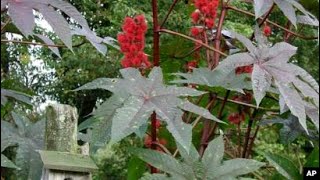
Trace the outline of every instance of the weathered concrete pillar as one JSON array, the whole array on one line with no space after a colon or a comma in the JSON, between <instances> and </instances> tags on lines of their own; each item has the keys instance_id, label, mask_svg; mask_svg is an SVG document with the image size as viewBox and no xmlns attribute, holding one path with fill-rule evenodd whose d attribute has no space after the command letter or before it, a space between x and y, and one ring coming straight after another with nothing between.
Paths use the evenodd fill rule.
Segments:
<instances>
[{"instance_id":1,"label":"weathered concrete pillar","mask_svg":"<svg viewBox=\"0 0 320 180\"><path fill-rule=\"evenodd\" d=\"M77 153L77 124L78 118L77 109L69 105L59 104L49 105L46 109L46 116L47 120L46 122L45 145L45 149L51 151L57 151L64 152Z\"/></svg>"}]
</instances>

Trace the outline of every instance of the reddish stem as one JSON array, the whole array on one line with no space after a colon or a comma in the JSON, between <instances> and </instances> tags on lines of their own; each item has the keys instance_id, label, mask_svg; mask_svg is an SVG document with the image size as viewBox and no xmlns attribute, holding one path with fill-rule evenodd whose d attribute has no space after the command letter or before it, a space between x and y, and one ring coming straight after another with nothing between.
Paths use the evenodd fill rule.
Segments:
<instances>
[{"instance_id":1,"label":"reddish stem","mask_svg":"<svg viewBox=\"0 0 320 180\"><path fill-rule=\"evenodd\" d=\"M246 156L246 155L248 148L249 141L252 127L254 119L257 114L257 110L255 109L253 113L252 112L252 116L249 119L247 130L244 143L242 155L242 158L245 158Z\"/></svg>"},{"instance_id":2,"label":"reddish stem","mask_svg":"<svg viewBox=\"0 0 320 180\"><path fill-rule=\"evenodd\" d=\"M160 39L158 19L158 9L157 0L152 0L152 4L153 20L153 65L155 66L159 66L160 60L160 46L159 48ZM154 111L153 114L151 116L151 134L152 142L151 149L156 150L157 146L156 144L157 142L157 135L156 118L156 114ZM157 173L157 169L155 167L151 167L151 173Z\"/></svg>"},{"instance_id":3,"label":"reddish stem","mask_svg":"<svg viewBox=\"0 0 320 180\"><path fill-rule=\"evenodd\" d=\"M176 4L179 0L174 0L174 1L171 5L163 21L160 26L160 28L164 27L164 25L166 22L169 16L174 8Z\"/></svg>"},{"instance_id":4,"label":"reddish stem","mask_svg":"<svg viewBox=\"0 0 320 180\"><path fill-rule=\"evenodd\" d=\"M221 44L222 32L223 22L224 22L227 11L227 9L223 3L222 5L222 9L221 14L220 16L218 25L215 37L214 46L216 50L221 51ZM214 62L212 64L210 68L213 69L219 64L220 54L216 52L214 52Z\"/></svg>"},{"instance_id":5,"label":"reddish stem","mask_svg":"<svg viewBox=\"0 0 320 180\"><path fill-rule=\"evenodd\" d=\"M206 119L204 122L204 126L201 139L201 145L199 151L200 156L202 156L207 146L207 141L211 125L211 121ZM215 95L210 95L210 102L215 101L216 97ZM210 112L212 108L214 103L213 104L212 102L208 108L208 109Z\"/></svg>"}]
</instances>

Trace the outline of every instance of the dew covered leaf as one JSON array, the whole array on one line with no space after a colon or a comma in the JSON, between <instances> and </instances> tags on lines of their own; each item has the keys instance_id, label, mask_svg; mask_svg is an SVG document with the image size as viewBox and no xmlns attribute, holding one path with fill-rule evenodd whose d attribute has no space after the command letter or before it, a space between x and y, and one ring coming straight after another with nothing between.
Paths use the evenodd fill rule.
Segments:
<instances>
[{"instance_id":1,"label":"dew covered leaf","mask_svg":"<svg viewBox=\"0 0 320 180\"><path fill-rule=\"evenodd\" d=\"M271 84L272 77L269 73L264 70L258 65L254 65L253 67L252 78L252 87L253 91L257 106L259 106L260 103L266 94L267 90L270 88Z\"/></svg>"},{"instance_id":2,"label":"dew covered leaf","mask_svg":"<svg viewBox=\"0 0 320 180\"><path fill-rule=\"evenodd\" d=\"M225 74L220 70L216 70L218 69L212 70L212 71L207 68L194 68L192 73L174 73L174 75L180 76L184 78L185 79L177 79L170 82L173 83L185 83L201 85L205 85L211 87L222 87L226 89L243 93L243 89L251 89L251 84L249 80L247 80L248 76L245 74L236 75L233 69L229 74Z\"/></svg>"},{"instance_id":3,"label":"dew covered leaf","mask_svg":"<svg viewBox=\"0 0 320 180\"><path fill-rule=\"evenodd\" d=\"M147 149L137 148L131 149L131 151L134 155L135 155L139 157L141 159L154 167L155 167L163 171L177 176L181 178L184 177L183 179L187 177L187 175L186 177L187 172L184 172L184 169L180 162L171 156L164 153L159 152Z\"/></svg>"},{"instance_id":4,"label":"dew covered leaf","mask_svg":"<svg viewBox=\"0 0 320 180\"><path fill-rule=\"evenodd\" d=\"M121 69L120 72L123 78L120 79L100 78L78 88L75 90L94 89L103 89L108 90L121 97L125 96L129 96L127 100L123 103L123 106L117 109L115 114L112 119L111 141L114 143L131 134L137 131L140 127L144 125L154 111L161 120L166 122L168 130L173 136L186 150L190 150L192 129L191 125L187 124L182 121L182 113L181 109L187 110L213 120L221 122L206 110L190 103L184 102L179 97L192 96L198 96L203 94L204 92L196 90L192 88L175 86L174 85L170 86L164 84L162 71L160 67L154 67L149 74L148 78L142 76L138 70L134 68L129 68Z\"/></svg>"}]
</instances>

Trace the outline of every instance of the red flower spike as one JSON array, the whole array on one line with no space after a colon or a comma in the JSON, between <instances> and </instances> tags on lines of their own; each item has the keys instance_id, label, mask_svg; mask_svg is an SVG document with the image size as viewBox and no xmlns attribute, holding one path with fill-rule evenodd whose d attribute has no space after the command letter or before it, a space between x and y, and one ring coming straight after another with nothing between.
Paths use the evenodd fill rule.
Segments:
<instances>
[{"instance_id":1,"label":"red flower spike","mask_svg":"<svg viewBox=\"0 0 320 180\"><path fill-rule=\"evenodd\" d=\"M265 36L270 36L272 32L271 29L271 27L267 25L265 25L263 31Z\"/></svg>"},{"instance_id":2,"label":"red flower spike","mask_svg":"<svg viewBox=\"0 0 320 180\"><path fill-rule=\"evenodd\" d=\"M144 15L138 15L133 18L129 17L124 18L124 22L122 27L123 33L121 33L117 36L121 51L125 54L125 59L121 61L121 65L125 68L127 67L131 67L142 68L142 69L150 67L151 65L143 51L143 50L145 46L145 37L144 37L147 30L147 26Z\"/></svg>"}]
</instances>

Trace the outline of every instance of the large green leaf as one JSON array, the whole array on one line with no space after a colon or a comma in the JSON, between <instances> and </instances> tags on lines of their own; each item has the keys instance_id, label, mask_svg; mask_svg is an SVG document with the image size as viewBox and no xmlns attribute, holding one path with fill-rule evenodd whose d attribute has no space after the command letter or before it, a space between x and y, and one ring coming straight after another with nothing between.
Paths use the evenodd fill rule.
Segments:
<instances>
[{"instance_id":1,"label":"large green leaf","mask_svg":"<svg viewBox=\"0 0 320 180\"><path fill-rule=\"evenodd\" d=\"M224 144L223 137L221 136L209 143L209 144L201 160L199 155L193 145L188 153L178 142L177 146L180 152L182 159L181 161L176 161L173 157L166 154L155 151L143 149L134 149L133 153L143 160L157 168L167 173L174 179L190 180L199 179L207 180L214 179L239 179L238 176L250 173L256 170L266 164L254 160L248 159L240 159L242 158L228 160L223 162L224 148ZM144 178L147 179L158 178L163 177L167 178L167 176L162 175L152 176L148 175Z\"/></svg>"},{"instance_id":2,"label":"large green leaf","mask_svg":"<svg viewBox=\"0 0 320 180\"><path fill-rule=\"evenodd\" d=\"M146 171L146 163L140 159L134 156L129 160L128 167L127 180L134 180L138 179L142 177L144 172Z\"/></svg>"},{"instance_id":3,"label":"large green leaf","mask_svg":"<svg viewBox=\"0 0 320 180\"><path fill-rule=\"evenodd\" d=\"M193 84L204 85L212 87L222 87L230 90L237 91L241 93L243 93L243 89L251 89L251 85L249 81L247 80L247 76L245 75L237 75L235 74L233 69L232 68L229 72L229 68L223 68L219 69L211 70L207 68L195 68L191 74L189 73L174 73L174 74L182 77L185 79L179 79L171 81L173 83L188 83Z\"/></svg>"},{"instance_id":4,"label":"large green leaf","mask_svg":"<svg viewBox=\"0 0 320 180\"><path fill-rule=\"evenodd\" d=\"M1 167L11 168L15 169L19 169L12 161L8 159L5 155L1 154Z\"/></svg>"},{"instance_id":5,"label":"large green leaf","mask_svg":"<svg viewBox=\"0 0 320 180\"><path fill-rule=\"evenodd\" d=\"M7 98L9 98L7 97L13 98L19 101L23 102L27 104L32 105L31 100L32 97L31 96L24 93L15 91L13 90L5 89L1 88L1 105L5 105L8 100Z\"/></svg>"},{"instance_id":6,"label":"large green leaf","mask_svg":"<svg viewBox=\"0 0 320 180\"><path fill-rule=\"evenodd\" d=\"M276 168L278 172L288 179L292 179L297 180L302 179L302 175L299 173L299 169L297 168L293 162L286 158L277 154L265 153L265 156L270 163L270 164Z\"/></svg>"},{"instance_id":7,"label":"large green leaf","mask_svg":"<svg viewBox=\"0 0 320 180\"><path fill-rule=\"evenodd\" d=\"M202 163L203 163L205 168L208 169L213 168L211 167L216 167L220 166L221 162L223 158L224 152L224 147L223 136L219 136L210 142L207 147L206 150L203 155L202 159Z\"/></svg>"},{"instance_id":8,"label":"large green leaf","mask_svg":"<svg viewBox=\"0 0 320 180\"><path fill-rule=\"evenodd\" d=\"M304 167L319 167L319 147L315 147L317 148L314 148L312 152L310 153L312 154L309 154L306 160L306 164L305 162Z\"/></svg>"},{"instance_id":9,"label":"large green leaf","mask_svg":"<svg viewBox=\"0 0 320 180\"><path fill-rule=\"evenodd\" d=\"M242 62L250 62L249 58L244 58L250 55L252 64L254 64L254 68L251 77L253 93L258 106L268 90L269 92L274 85L279 90L281 98L279 102L282 113L287 106L293 115L297 116L301 125L307 132L306 116L309 116L312 121L317 124L315 120L316 115L314 111L306 113L306 109L311 110L306 104L306 99L310 99L310 101L314 103L316 107L310 107L319 111L319 105L317 104L319 101L319 86L312 76L304 70L296 65L288 62L291 57L296 54L297 48L285 42L281 42L277 43L271 47L268 44L266 37L263 36L259 28L256 25L255 34L257 43L257 47L253 46L250 40L241 35L234 33L235 38L241 41L249 51L249 53L240 53L229 56L220 63L216 69L229 72L235 69L235 68L243 66ZM241 58L238 63L237 57Z\"/></svg>"},{"instance_id":10,"label":"large green leaf","mask_svg":"<svg viewBox=\"0 0 320 180\"><path fill-rule=\"evenodd\" d=\"M132 153L133 153L146 162L155 167L163 171L177 176L183 178L184 176L184 178L188 177L189 172L185 172L184 168L177 160L170 156L166 154L151 150L147 149L135 148L136 149L132 149Z\"/></svg>"},{"instance_id":11,"label":"large green leaf","mask_svg":"<svg viewBox=\"0 0 320 180\"><path fill-rule=\"evenodd\" d=\"M236 159L228 160L223 162L222 165L216 168L211 168L213 169L209 171L210 176L214 178L221 179L225 179L225 177L235 177L253 172L257 170L261 167L265 165L265 163L262 163L255 160L250 159L246 159L238 158Z\"/></svg>"},{"instance_id":12,"label":"large green leaf","mask_svg":"<svg viewBox=\"0 0 320 180\"><path fill-rule=\"evenodd\" d=\"M182 120L182 113L181 109L189 111L198 114L214 121L221 122L206 109L202 108L180 99L181 96L198 96L205 93L192 88L173 86L175 85L167 86L163 83L163 75L160 67L154 67L149 74L148 78L141 76L139 70L132 68L121 69L122 79L117 79L101 78L84 85L76 90L93 89L98 88L108 90L123 98L127 98L121 107L117 109L112 119L111 138L111 143L114 143L131 134L138 131L140 127L145 125L147 120L154 111L161 120L166 122L169 131L173 136L186 150L190 150L192 129L191 125L185 124Z\"/></svg>"},{"instance_id":13,"label":"large green leaf","mask_svg":"<svg viewBox=\"0 0 320 180\"><path fill-rule=\"evenodd\" d=\"M20 115L16 113L13 113L12 116L17 127L12 124L5 121L1 121L1 139L9 143L14 144L18 144L17 153L15 161L17 167L24 167L16 171L19 179L40 179L42 170L42 165L40 157L36 150L41 150L44 145L44 139L45 121L41 120L35 123L31 123L27 118Z\"/></svg>"}]
</instances>

